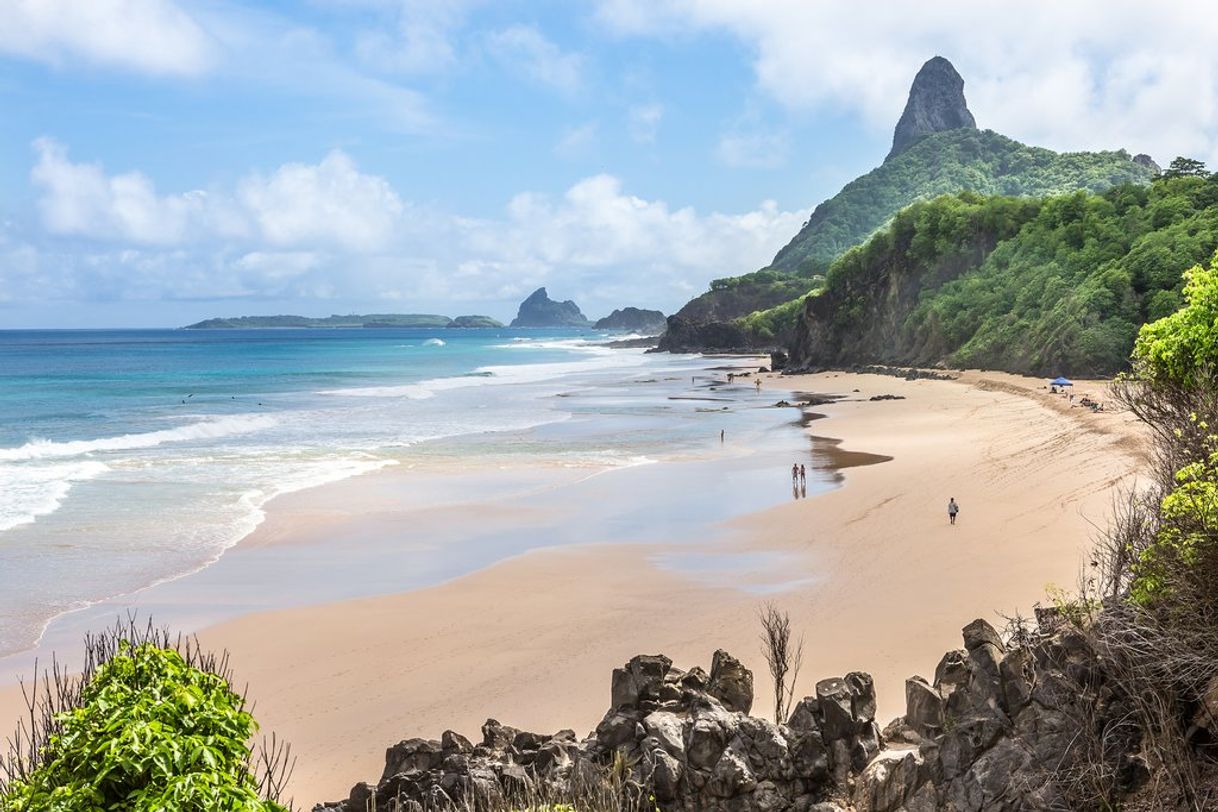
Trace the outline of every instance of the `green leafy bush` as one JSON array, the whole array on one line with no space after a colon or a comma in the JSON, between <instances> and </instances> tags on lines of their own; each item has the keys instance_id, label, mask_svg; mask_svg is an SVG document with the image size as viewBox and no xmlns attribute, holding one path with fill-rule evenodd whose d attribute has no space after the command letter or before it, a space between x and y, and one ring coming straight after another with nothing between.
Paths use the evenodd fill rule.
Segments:
<instances>
[{"instance_id":1,"label":"green leafy bush","mask_svg":"<svg viewBox=\"0 0 1218 812\"><path fill-rule=\"evenodd\" d=\"M116 653L98 666L72 707L55 714L56 730L40 750L37 765L22 778L9 782L0 798L2 812L222 812L285 812L285 806L259 797L259 787L249 768L250 750L247 743L258 727L224 677L189 665L178 651L146 643L119 642Z\"/></svg>"}]
</instances>

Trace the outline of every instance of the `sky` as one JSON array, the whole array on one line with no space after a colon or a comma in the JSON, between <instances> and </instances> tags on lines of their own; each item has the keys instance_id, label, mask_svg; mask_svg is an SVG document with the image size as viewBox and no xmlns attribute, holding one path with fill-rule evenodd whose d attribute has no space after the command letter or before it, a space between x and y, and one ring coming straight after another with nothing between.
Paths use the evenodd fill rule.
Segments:
<instances>
[{"instance_id":1,"label":"sky","mask_svg":"<svg viewBox=\"0 0 1218 812\"><path fill-rule=\"evenodd\" d=\"M956 64L978 126L1056 150L1117 149L1148 153L1163 165L1179 154L1218 163L1218 6L1192 2L939 0L932 4L846 0L154 0L0 0L0 328L177 326L208 317L275 313L426 312L512 317L520 300L541 284L557 299L573 298L594 319L626 304L673 311L715 279L763 267L798 230L816 204L883 160L917 68L936 53Z\"/></svg>"}]
</instances>

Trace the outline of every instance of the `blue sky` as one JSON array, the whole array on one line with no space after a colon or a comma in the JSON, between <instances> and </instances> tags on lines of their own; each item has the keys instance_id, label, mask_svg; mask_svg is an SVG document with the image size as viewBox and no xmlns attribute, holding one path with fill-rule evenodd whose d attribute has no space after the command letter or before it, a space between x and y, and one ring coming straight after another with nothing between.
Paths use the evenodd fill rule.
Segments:
<instances>
[{"instance_id":1,"label":"blue sky","mask_svg":"<svg viewBox=\"0 0 1218 812\"><path fill-rule=\"evenodd\" d=\"M980 126L1055 149L1129 148L1165 162L1178 153L1212 160L1218 152L1218 58L1210 54L1218 13L1189 4L995 3L949 0L924 9L905 3L825 2L697 0L538 2L458 0L322 0L254 3L235 0L0 0L0 150L0 327L169 326L215 315L370 311L484 313L508 318L521 298L541 283L595 317L626 303L673 310L713 278L759 268L795 233L813 206L883 159L913 73L937 52L956 63Z\"/></svg>"}]
</instances>

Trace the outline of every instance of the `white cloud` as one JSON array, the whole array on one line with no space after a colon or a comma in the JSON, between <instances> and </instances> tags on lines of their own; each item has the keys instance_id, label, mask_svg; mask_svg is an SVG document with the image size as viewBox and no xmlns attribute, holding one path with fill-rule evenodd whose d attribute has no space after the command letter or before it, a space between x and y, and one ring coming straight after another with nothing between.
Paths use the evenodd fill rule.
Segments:
<instances>
[{"instance_id":1,"label":"white cloud","mask_svg":"<svg viewBox=\"0 0 1218 812\"><path fill-rule=\"evenodd\" d=\"M1113 3L1102 0L1031 0L1016 7L972 0L945 0L931 4L879 3L863 14L854 0L739 2L735 0L600 0L598 19L618 35L681 37L700 30L727 31L750 47L758 88L791 108L855 111L875 130L891 129L900 114L912 76L926 59L936 54L949 57L964 76L969 103L980 124L1019 139L1060 149L1130 148L1166 160L1180 152L1218 160L1218 51L1211 46L1218 34L1218 7L1181 0L1146 3Z\"/></svg>"},{"instance_id":2,"label":"white cloud","mask_svg":"<svg viewBox=\"0 0 1218 812\"><path fill-rule=\"evenodd\" d=\"M211 63L211 45L206 34L194 19L170 0L0 0L0 51L52 64L76 61L158 74L199 74Z\"/></svg>"},{"instance_id":3,"label":"white cloud","mask_svg":"<svg viewBox=\"0 0 1218 812\"><path fill-rule=\"evenodd\" d=\"M373 251L388 242L404 210L403 203L384 178L361 174L350 157L336 149L317 165L287 164L268 177L258 175L242 180L238 190L237 198L257 225L265 240L274 245L297 245L321 242L333 242L354 250Z\"/></svg>"},{"instance_id":4,"label":"white cloud","mask_svg":"<svg viewBox=\"0 0 1218 812\"><path fill-rule=\"evenodd\" d=\"M252 241L274 246L336 245L352 251L372 252L389 241L405 209L400 199L384 179L360 173L351 158L341 151L333 151L317 164L285 164L269 175L254 174L241 180L233 193L194 190L178 194L159 194L151 180L138 171L109 176L99 164L72 163L64 146L44 137L33 144L38 157L30 177L40 193L39 206L45 228L52 233L139 244L168 245L219 240Z\"/></svg>"},{"instance_id":5,"label":"white cloud","mask_svg":"<svg viewBox=\"0 0 1218 812\"><path fill-rule=\"evenodd\" d=\"M574 94L582 85L583 57L576 53L564 51L533 26L515 25L491 34L487 37L487 50L503 64L536 82L549 86L565 94Z\"/></svg>"},{"instance_id":6,"label":"white cloud","mask_svg":"<svg viewBox=\"0 0 1218 812\"><path fill-rule=\"evenodd\" d=\"M203 227L212 232L216 223L203 224L212 218L213 210L207 193L200 190L169 196L158 195L151 181L138 171L108 176L100 165L70 162L65 147L50 139L43 138L33 142L38 159L31 173L31 179L42 192L39 205L45 227L51 232L143 243L177 244L190 237L190 232Z\"/></svg>"},{"instance_id":7,"label":"white cloud","mask_svg":"<svg viewBox=\"0 0 1218 812\"><path fill-rule=\"evenodd\" d=\"M613 175L597 175L578 181L557 197L529 192L512 197L500 218L473 219L405 202L384 178L360 172L349 155L335 150L317 164L287 164L269 173L246 176L231 189L164 194L141 172L108 175L101 166L71 162L64 147L45 138L36 144L38 158L32 174L48 236L39 247L42 257L24 252L23 266L40 277L45 298L97 299L300 298L420 302L517 300L539 284L551 284L595 313L628 303L675 308L712 278L762 266L798 230L808 211L783 212L771 201L742 214L704 213L629 194ZM0 295L12 299L22 292L3 288Z\"/></svg>"},{"instance_id":8,"label":"white cloud","mask_svg":"<svg viewBox=\"0 0 1218 812\"><path fill-rule=\"evenodd\" d=\"M664 113L664 106L658 102L632 106L628 112L628 129L632 140L638 143L654 143L658 135L659 129Z\"/></svg>"},{"instance_id":9,"label":"white cloud","mask_svg":"<svg viewBox=\"0 0 1218 812\"><path fill-rule=\"evenodd\" d=\"M389 18L388 29L367 30L358 35L357 52L370 66L380 70L410 74L436 73L451 68L457 61L457 54L452 35L464 22L473 0L394 0L387 2L382 1L366 3L379 9Z\"/></svg>"}]
</instances>

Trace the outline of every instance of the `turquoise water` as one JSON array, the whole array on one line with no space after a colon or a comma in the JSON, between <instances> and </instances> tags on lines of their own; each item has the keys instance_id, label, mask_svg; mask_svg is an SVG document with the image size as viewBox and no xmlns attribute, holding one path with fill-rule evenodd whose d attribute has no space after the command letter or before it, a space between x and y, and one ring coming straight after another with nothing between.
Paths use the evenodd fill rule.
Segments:
<instances>
[{"instance_id":1,"label":"turquoise water","mask_svg":"<svg viewBox=\"0 0 1218 812\"><path fill-rule=\"evenodd\" d=\"M0 331L0 655L31 646L53 617L205 568L256 527L273 497L397 465L491 466L537 462L604 470L704 454L712 433L757 431L759 426L708 392L708 360L607 348L605 335L538 330L378 330L134 331ZM660 515L643 515L638 524L654 525Z\"/></svg>"}]
</instances>

